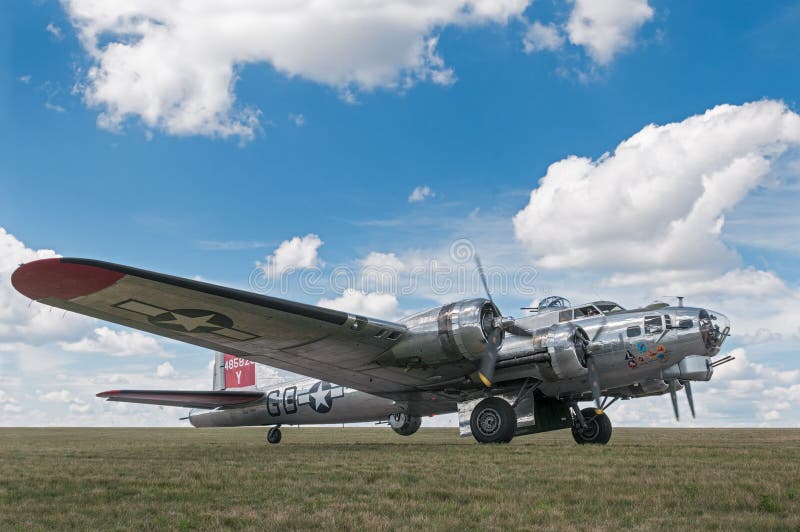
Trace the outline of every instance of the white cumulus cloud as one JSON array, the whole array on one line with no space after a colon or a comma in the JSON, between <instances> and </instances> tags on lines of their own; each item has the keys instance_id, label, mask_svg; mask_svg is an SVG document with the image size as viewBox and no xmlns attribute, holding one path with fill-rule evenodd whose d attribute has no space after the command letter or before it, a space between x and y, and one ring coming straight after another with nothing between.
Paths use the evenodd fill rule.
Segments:
<instances>
[{"instance_id":1,"label":"white cumulus cloud","mask_svg":"<svg viewBox=\"0 0 800 532\"><path fill-rule=\"evenodd\" d=\"M174 377L177 373L175 369L170 362L167 361L157 366L156 373L157 378L165 378Z\"/></svg>"},{"instance_id":2,"label":"white cumulus cloud","mask_svg":"<svg viewBox=\"0 0 800 532\"><path fill-rule=\"evenodd\" d=\"M565 41L564 37L559 28L555 24L551 23L545 25L538 21L535 21L529 25L525 35L523 39L524 51L528 53L545 50L553 51L557 50L563 46Z\"/></svg>"},{"instance_id":3,"label":"white cumulus cloud","mask_svg":"<svg viewBox=\"0 0 800 532\"><path fill-rule=\"evenodd\" d=\"M739 105L721 105L680 122L660 126L649 125L597 160L572 156L552 164L531 194L529 204L514 216L515 234L537 258L537 265L546 268L614 268L621 271L647 268L684 271L712 269L719 273L738 264L738 256L721 238L727 212L740 202L752 189L766 180L776 160L789 149L800 146L800 117L781 102L768 100ZM761 282L774 282L765 277Z\"/></svg>"},{"instance_id":4,"label":"white cumulus cloud","mask_svg":"<svg viewBox=\"0 0 800 532\"><path fill-rule=\"evenodd\" d=\"M352 89L369 90L382 87L404 89L422 80L445 85L453 82L454 74L437 52L438 31L447 26L465 27L491 23L504 24L524 11L530 0L440 0L432 3L415 0L358 1L260 1L256 0L183 2L104 0L62 0L66 10L92 63L80 87L87 105L100 109L99 126L119 130L127 118L136 117L148 128L159 128L171 134L252 137L258 126L260 110L236 103L234 89L243 64L266 63L289 77L297 76L337 88L346 97L354 98Z\"/></svg>"},{"instance_id":5,"label":"white cumulus cloud","mask_svg":"<svg viewBox=\"0 0 800 532\"><path fill-rule=\"evenodd\" d=\"M16 342L23 338L27 343L35 345L56 338L72 338L79 337L89 331L94 320L31 301L15 290L11 284L10 279L15 269L21 264L44 258L52 258L58 256L53 250L45 249L36 250L28 248L13 235L0 226L0 341Z\"/></svg>"},{"instance_id":6,"label":"white cumulus cloud","mask_svg":"<svg viewBox=\"0 0 800 532\"><path fill-rule=\"evenodd\" d=\"M154 337L135 331L116 331L104 326L95 329L91 335L74 342L60 342L61 348L69 352L92 353L99 353L115 357L146 356L170 357Z\"/></svg>"},{"instance_id":7,"label":"white cumulus cloud","mask_svg":"<svg viewBox=\"0 0 800 532\"><path fill-rule=\"evenodd\" d=\"M378 318L390 319L396 316L398 309L398 301L396 297L391 294L371 292L364 292L353 289L347 289L340 297L333 299L321 299L318 303L319 306Z\"/></svg>"},{"instance_id":8,"label":"white cumulus cloud","mask_svg":"<svg viewBox=\"0 0 800 532\"><path fill-rule=\"evenodd\" d=\"M359 261L361 265L364 269L387 269L397 271L401 271L405 269L405 265L401 259L394 253L370 252L367 256Z\"/></svg>"},{"instance_id":9,"label":"white cumulus cloud","mask_svg":"<svg viewBox=\"0 0 800 532\"><path fill-rule=\"evenodd\" d=\"M649 5L647 0L576 0L565 29L571 44L583 46L588 54L593 60L602 65L609 64L616 54L632 46L635 35L639 28L653 17L655 11Z\"/></svg>"},{"instance_id":10,"label":"white cumulus cloud","mask_svg":"<svg viewBox=\"0 0 800 532\"><path fill-rule=\"evenodd\" d=\"M427 199L427 198L435 196L435 194L428 185L415 187L410 195L409 194L408 200L410 203L421 202Z\"/></svg>"},{"instance_id":11,"label":"white cumulus cloud","mask_svg":"<svg viewBox=\"0 0 800 532\"><path fill-rule=\"evenodd\" d=\"M318 251L323 242L318 235L311 233L302 237L296 236L291 239L283 241L274 251L271 255L267 256L265 263L259 265L269 273L278 274L287 270L297 268L311 268L319 266L322 264L318 254Z\"/></svg>"}]
</instances>

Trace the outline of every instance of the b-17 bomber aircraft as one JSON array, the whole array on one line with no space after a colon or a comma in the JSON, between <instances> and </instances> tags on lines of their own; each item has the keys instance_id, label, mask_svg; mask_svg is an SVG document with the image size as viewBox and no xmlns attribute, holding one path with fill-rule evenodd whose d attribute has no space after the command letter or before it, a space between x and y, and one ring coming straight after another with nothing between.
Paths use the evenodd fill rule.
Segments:
<instances>
[{"instance_id":1,"label":"b-17 bomber aircraft","mask_svg":"<svg viewBox=\"0 0 800 532\"><path fill-rule=\"evenodd\" d=\"M516 319L503 316L492 300L479 261L477 265L488 297L457 301L391 322L96 260L56 257L23 264L12 275L12 285L31 300L217 351L213 391L112 390L97 394L107 400L194 408L189 418L194 426L270 426L268 442L280 442L280 425L386 421L402 436L415 433L422 417L457 412L461 436L471 435L480 443L506 443L516 436L569 428L578 444L606 444L613 429L605 411L614 401L669 393L678 418L677 390L684 389L694 416L691 382L711 380L715 366L731 360L731 356L712 361L731 330L726 316L704 308L658 304L631 311L606 300L573 306L564 298L549 296L527 315ZM256 387L254 362L310 377L267 389ZM594 401L593 407L580 409L579 402Z\"/></svg>"}]
</instances>

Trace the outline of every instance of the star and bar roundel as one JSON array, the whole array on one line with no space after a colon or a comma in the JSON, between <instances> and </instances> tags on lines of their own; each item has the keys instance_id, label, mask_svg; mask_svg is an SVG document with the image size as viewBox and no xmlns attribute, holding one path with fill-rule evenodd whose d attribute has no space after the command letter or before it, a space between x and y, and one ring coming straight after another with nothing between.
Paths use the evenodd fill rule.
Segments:
<instances>
[{"instance_id":1,"label":"star and bar roundel","mask_svg":"<svg viewBox=\"0 0 800 532\"><path fill-rule=\"evenodd\" d=\"M169 310L149 303L133 299L129 299L113 305L114 307L146 316L148 322L161 328L184 333L211 333L232 340L242 341L254 339L257 335L235 328L233 320L229 317L216 311L201 309L186 308Z\"/></svg>"},{"instance_id":2,"label":"star and bar roundel","mask_svg":"<svg viewBox=\"0 0 800 532\"><path fill-rule=\"evenodd\" d=\"M298 394L297 401L299 405L308 404L314 410L319 413L326 413L330 411L333 405L333 399L344 396L344 387L323 381L318 381L306 392Z\"/></svg>"}]
</instances>

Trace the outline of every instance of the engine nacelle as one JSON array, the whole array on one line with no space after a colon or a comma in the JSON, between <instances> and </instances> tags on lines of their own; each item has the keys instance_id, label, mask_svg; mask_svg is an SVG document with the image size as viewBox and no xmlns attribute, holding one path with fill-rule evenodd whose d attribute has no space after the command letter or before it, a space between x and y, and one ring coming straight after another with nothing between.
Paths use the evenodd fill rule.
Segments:
<instances>
[{"instance_id":1,"label":"engine nacelle","mask_svg":"<svg viewBox=\"0 0 800 532\"><path fill-rule=\"evenodd\" d=\"M555 378L552 380L578 377L586 374L586 347L588 343L588 336L582 328L571 323L562 323L535 330L532 337L534 353L547 353L549 357L549 365ZM547 372L543 372L545 378Z\"/></svg>"},{"instance_id":2,"label":"engine nacelle","mask_svg":"<svg viewBox=\"0 0 800 532\"><path fill-rule=\"evenodd\" d=\"M487 299L470 299L442 306L419 313L403 320L410 334L395 345L391 351L396 363L400 365L414 366L443 364L464 359L477 360L486 350L487 338L494 328L494 319L500 315L496 308Z\"/></svg>"},{"instance_id":3,"label":"engine nacelle","mask_svg":"<svg viewBox=\"0 0 800 532\"><path fill-rule=\"evenodd\" d=\"M391 428L398 434L404 436L408 436L414 434L421 427L421 418L416 416L412 416L405 413L398 413L389 416L388 421Z\"/></svg>"}]
</instances>

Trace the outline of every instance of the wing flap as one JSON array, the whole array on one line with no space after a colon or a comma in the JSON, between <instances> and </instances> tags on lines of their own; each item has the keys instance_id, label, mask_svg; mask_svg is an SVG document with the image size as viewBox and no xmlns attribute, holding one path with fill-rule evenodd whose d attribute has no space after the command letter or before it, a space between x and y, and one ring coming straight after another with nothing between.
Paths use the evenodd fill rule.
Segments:
<instances>
[{"instance_id":1,"label":"wing flap","mask_svg":"<svg viewBox=\"0 0 800 532\"><path fill-rule=\"evenodd\" d=\"M254 402L264 397L264 393L253 391L190 391L168 390L111 390L99 393L95 396L111 401L182 407L211 409L219 407L238 406Z\"/></svg>"}]
</instances>

